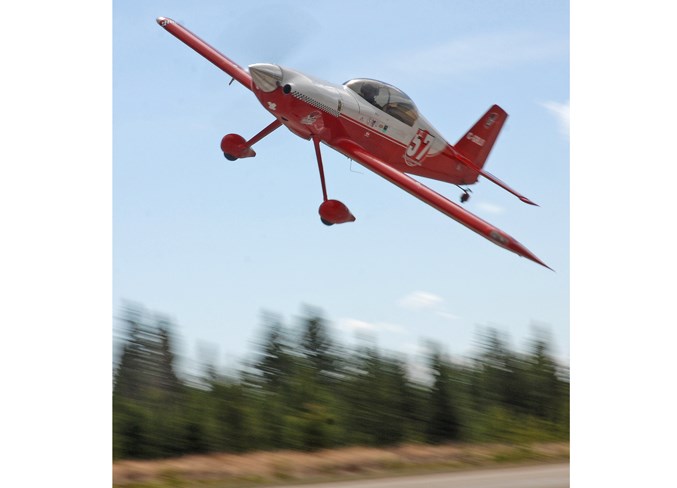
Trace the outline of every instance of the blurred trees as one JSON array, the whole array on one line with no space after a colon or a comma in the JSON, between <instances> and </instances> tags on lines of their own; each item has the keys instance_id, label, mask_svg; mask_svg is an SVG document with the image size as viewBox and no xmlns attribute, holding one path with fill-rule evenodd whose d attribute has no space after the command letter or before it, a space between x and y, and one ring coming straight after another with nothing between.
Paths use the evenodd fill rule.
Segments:
<instances>
[{"instance_id":1,"label":"blurred trees","mask_svg":"<svg viewBox=\"0 0 677 488\"><path fill-rule=\"evenodd\" d=\"M306 307L294 327L286 327L276 314L263 313L262 332L255 357L232 377L220 375L213 366L207 366L201 381L190 381L177 374L174 327L168 319L149 315L139 306L127 306L120 317L126 327L113 377L113 450L115 458L149 458L218 451L239 452L261 449L289 449L310 450L351 445L385 445L406 442L513 442L569 439L569 385L567 373L553 359L548 335L537 329L526 353L520 355L509 348L506 338L491 328L480 331L476 351L471 357L452 362L435 343L428 344L427 371L413 376L406 358L379 350L375 343L363 343L352 351L333 340L327 320L319 309Z\"/></svg>"},{"instance_id":2,"label":"blurred trees","mask_svg":"<svg viewBox=\"0 0 677 488\"><path fill-rule=\"evenodd\" d=\"M118 366L114 374L113 403L113 434L115 455L122 457L153 457L180 454L195 444L191 439L188 424L183 421L182 415L187 405L184 385L179 380L174 368L171 323L163 317L156 317L149 321L141 307L129 306L123 310L122 320L128 328ZM175 427L180 418L181 427Z\"/></svg>"},{"instance_id":3,"label":"blurred trees","mask_svg":"<svg viewBox=\"0 0 677 488\"><path fill-rule=\"evenodd\" d=\"M460 426L457 408L458 400L454 398L455 386L452 380L452 365L443 359L440 351L436 348L431 352L430 365L434 380L429 396L429 411L426 432L426 437L429 442L435 443L460 439Z\"/></svg>"}]
</instances>

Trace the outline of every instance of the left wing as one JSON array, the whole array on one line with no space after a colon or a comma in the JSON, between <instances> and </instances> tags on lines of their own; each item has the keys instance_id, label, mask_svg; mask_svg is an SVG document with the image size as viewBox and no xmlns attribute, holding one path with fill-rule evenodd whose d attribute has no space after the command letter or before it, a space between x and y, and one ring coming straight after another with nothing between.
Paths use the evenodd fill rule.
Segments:
<instances>
[{"instance_id":1,"label":"left wing","mask_svg":"<svg viewBox=\"0 0 677 488\"><path fill-rule=\"evenodd\" d=\"M332 147L345 155L361 164L392 183L398 186L412 195L494 243L506 249L546 267L551 269L515 239L499 229L464 209L421 183L380 160L353 141L348 139L341 139L332 142Z\"/></svg>"},{"instance_id":2,"label":"left wing","mask_svg":"<svg viewBox=\"0 0 677 488\"><path fill-rule=\"evenodd\" d=\"M159 25L218 67L251 91L251 76L248 72L187 29L173 20L165 17L158 17L156 20Z\"/></svg>"}]
</instances>

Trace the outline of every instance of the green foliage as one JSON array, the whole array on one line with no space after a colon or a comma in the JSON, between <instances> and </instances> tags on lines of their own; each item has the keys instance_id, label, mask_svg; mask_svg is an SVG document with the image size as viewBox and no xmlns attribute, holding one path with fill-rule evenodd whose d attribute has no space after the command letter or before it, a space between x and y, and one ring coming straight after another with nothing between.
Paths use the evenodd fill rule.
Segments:
<instances>
[{"instance_id":1,"label":"green foliage","mask_svg":"<svg viewBox=\"0 0 677 488\"><path fill-rule=\"evenodd\" d=\"M419 396L415 386L408 377L405 362L397 357L381 353L375 346L367 345L360 348L351 355L346 357L341 369L338 382L333 395L336 400L337 421L343 432L341 444L384 445L393 444L413 439L419 428L415 424L419 417Z\"/></svg>"},{"instance_id":2,"label":"green foliage","mask_svg":"<svg viewBox=\"0 0 677 488\"><path fill-rule=\"evenodd\" d=\"M443 360L439 351L435 349L431 355L431 368L434 378L434 382L430 394L430 411L426 433L427 440L432 443L438 443L460 439L460 423L458 412L457 403L454 398L455 386L452 381L452 369L448 362Z\"/></svg>"},{"instance_id":3,"label":"green foliage","mask_svg":"<svg viewBox=\"0 0 677 488\"><path fill-rule=\"evenodd\" d=\"M569 432L569 387L567 371L560 369L552 356L548 336L538 330L526 354L515 353L497 330L487 329L480 334L478 353L462 362L453 362L433 343L428 354L429 377L412 380L406 359L380 351L375 344L365 344L352 351L336 343L320 310L307 307L295 329L288 329L274 314L265 314L257 355L235 378L223 376L209 365L201 382L189 382L176 374L173 325L165 318L151 317L140 307L129 307L122 312L127 328L114 376L113 405L113 452L115 458L159 458L194 453L284 449L313 450L351 445L390 445L405 442L439 443L453 441L517 443L568 439Z\"/></svg>"}]
</instances>

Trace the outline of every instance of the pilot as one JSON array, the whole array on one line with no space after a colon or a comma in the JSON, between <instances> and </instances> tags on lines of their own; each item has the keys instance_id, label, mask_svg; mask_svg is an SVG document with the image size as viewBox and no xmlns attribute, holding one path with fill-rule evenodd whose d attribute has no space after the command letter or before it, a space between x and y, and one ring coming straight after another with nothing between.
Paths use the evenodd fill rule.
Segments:
<instances>
[{"instance_id":1,"label":"pilot","mask_svg":"<svg viewBox=\"0 0 677 488\"><path fill-rule=\"evenodd\" d=\"M373 84L369 83L364 83L360 89L360 95L367 101L371 104L378 107L378 105L375 99L379 93L379 87Z\"/></svg>"}]
</instances>

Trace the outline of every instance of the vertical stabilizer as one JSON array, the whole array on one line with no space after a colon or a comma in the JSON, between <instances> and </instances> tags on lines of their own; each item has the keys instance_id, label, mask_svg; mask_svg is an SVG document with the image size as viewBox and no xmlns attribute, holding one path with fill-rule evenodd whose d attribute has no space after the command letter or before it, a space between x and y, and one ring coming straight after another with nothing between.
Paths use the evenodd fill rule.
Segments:
<instances>
[{"instance_id":1,"label":"vertical stabilizer","mask_svg":"<svg viewBox=\"0 0 677 488\"><path fill-rule=\"evenodd\" d=\"M502 108L497 105L493 105L476 123L456 144L454 148L469 159L477 168L482 168L508 116L508 115Z\"/></svg>"}]
</instances>

